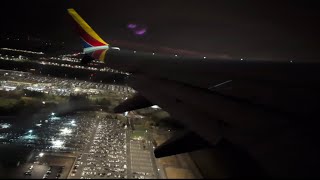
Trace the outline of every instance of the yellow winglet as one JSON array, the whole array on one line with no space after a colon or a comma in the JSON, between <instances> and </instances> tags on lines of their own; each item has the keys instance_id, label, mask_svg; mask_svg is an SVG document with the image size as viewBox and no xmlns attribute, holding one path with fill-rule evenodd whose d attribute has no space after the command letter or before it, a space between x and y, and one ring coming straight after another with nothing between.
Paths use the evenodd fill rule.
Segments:
<instances>
[{"instance_id":1,"label":"yellow winglet","mask_svg":"<svg viewBox=\"0 0 320 180\"><path fill-rule=\"evenodd\" d=\"M107 43L93 30L81 17L73 8L69 8L68 11L68 12L79 26L77 27L81 38L91 47L98 46L108 45L108 43Z\"/></svg>"}]
</instances>

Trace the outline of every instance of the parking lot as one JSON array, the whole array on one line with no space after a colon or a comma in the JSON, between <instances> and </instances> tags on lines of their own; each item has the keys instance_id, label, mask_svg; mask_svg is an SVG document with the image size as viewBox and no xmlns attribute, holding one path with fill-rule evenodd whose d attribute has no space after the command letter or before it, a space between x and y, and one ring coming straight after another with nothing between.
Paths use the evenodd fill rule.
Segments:
<instances>
[{"instance_id":1,"label":"parking lot","mask_svg":"<svg viewBox=\"0 0 320 180\"><path fill-rule=\"evenodd\" d=\"M126 138L127 138L123 123L118 120L104 118L97 122L95 126L96 130L90 138L90 141L84 151L79 155L71 173L69 178L82 179L93 178L97 179L98 178L102 179L109 178L127 178L127 151Z\"/></svg>"},{"instance_id":2,"label":"parking lot","mask_svg":"<svg viewBox=\"0 0 320 180\"><path fill-rule=\"evenodd\" d=\"M79 179L98 178L137 178L141 179L148 178L156 178L155 171L154 158L150 148L141 146L141 141L130 141L132 132L126 126L127 121L117 120L103 112L97 111L76 112L64 115L50 111L46 117L34 121L34 126L25 130L19 134L14 133L10 139L13 139L15 143L23 144L34 148L34 156L27 162L19 166L18 178L38 179L73 178ZM81 93L107 93L113 91L126 94L134 92L134 90L125 86L97 83L45 76L39 76L28 73L23 73L15 71L0 71L0 80L1 84L0 89L8 91L27 89L57 95L66 96L75 91ZM67 165L54 162L59 158L55 155L61 156L64 162L68 162ZM48 159L53 153L55 158ZM43 100L42 104L47 104ZM66 169L60 169L65 166Z\"/></svg>"},{"instance_id":3,"label":"parking lot","mask_svg":"<svg viewBox=\"0 0 320 180\"><path fill-rule=\"evenodd\" d=\"M41 161L36 163L32 162L28 163L22 165L17 168L15 175L12 175L13 178L24 179L66 179L71 168L72 163L75 159L71 157L58 156L54 156L48 155L47 157L43 157Z\"/></svg>"},{"instance_id":4,"label":"parking lot","mask_svg":"<svg viewBox=\"0 0 320 180\"><path fill-rule=\"evenodd\" d=\"M53 112L47 121L38 122L43 124L27 133L26 138L32 134L38 138L45 140L44 143L37 144L37 148L33 152L34 155L29 162L20 166L21 171L18 178L36 179L53 179L60 178L83 179L129 178L142 179L154 179L158 177L157 170L154 160L153 149L146 132L143 136L146 141L132 139L131 130L127 129L126 121L115 119L111 119L106 113L100 112L79 112L61 117L55 116ZM66 166L63 172L59 172L62 166ZM33 165L32 169L27 173L31 165Z\"/></svg>"},{"instance_id":5,"label":"parking lot","mask_svg":"<svg viewBox=\"0 0 320 180\"><path fill-rule=\"evenodd\" d=\"M131 140L130 143L130 150L131 164L132 178L143 179L151 179L155 178L155 175L152 162L152 158L149 150L143 147L144 146L141 141L133 140Z\"/></svg>"},{"instance_id":6,"label":"parking lot","mask_svg":"<svg viewBox=\"0 0 320 180\"><path fill-rule=\"evenodd\" d=\"M135 92L133 89L127 86L108 84L92 82L84 81L80 81L76 79L56 78L57 77L43 76L35 75L30 73L11 71L0 71L0 81L3 80L2 82L5 89L12 88L18 88L18 87L29 90L34 91L42 92L55 95L64 96L68 96L73 93L81 94L96 95L105 95L109 92L113 92L118 93L124 95L130 94Z\"/></svg>"}]
</instances>

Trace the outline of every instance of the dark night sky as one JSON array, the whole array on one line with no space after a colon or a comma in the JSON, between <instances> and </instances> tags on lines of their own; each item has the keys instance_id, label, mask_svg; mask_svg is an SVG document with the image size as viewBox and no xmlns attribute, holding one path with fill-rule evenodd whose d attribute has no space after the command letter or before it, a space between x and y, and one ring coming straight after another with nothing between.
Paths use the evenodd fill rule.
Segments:
<instances>
[{"instance_id":1,"label":"dark night sky","mask_svg":"<svg viewBox=\"0 0 320 180\"><path fill-rule=\"evenodd\" d=\"M107 41L121 40L127 42L138 43L156 47L169 47L177 49L224 54L234 57L288 58L295 56L299 58L316 58L320 57L318 50L320 46L319 7L316 1L254 1L216 1L194 0L150 1L90 0L44 0L40 1L32 0L25 1L12 0L1 2L0 12L1 32L25 32L37 34L42 37L66 42L67 46L75 46L80 48L79 39L73 32L71 21L66 9L73 6L101 37ZM148 27L147 33L143 36L136 36L127 29L126 25L131 22L142 24Z\"/></svg>"}]
</instances>

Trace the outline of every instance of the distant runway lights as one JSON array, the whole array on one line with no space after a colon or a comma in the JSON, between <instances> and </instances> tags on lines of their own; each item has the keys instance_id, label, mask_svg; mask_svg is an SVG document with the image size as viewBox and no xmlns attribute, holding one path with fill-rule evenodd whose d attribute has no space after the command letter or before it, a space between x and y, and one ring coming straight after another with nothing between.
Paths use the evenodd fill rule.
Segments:
<instances>
[{"instance_id":1,"label":"distant runway lights","mask_svg":"<svg viewBox=\"0 0 320 180\"><path fill-rule=\"evenodd\" d=\"M206 59L206 57L204 57L202 58Z\"/></svg>"},{"instance_id":2,"label":"distant runway lights","mask_svg":"<svg viewBox=\"0 0 320 180\"><path fill-rule=\"evenodd\" d=\"M136 51L133 52L136 53Z\"/></svg>"},{"instance_id":3,"label":"distant runway lights","mask_svg":"<svg viewBox=\"0 0 320 180\"><path fill-rule=\"evenodd\" d=\"M290 63L293 63L293 60L290 60Z\"/></svg>"},{"instance_id":4,"label":"distant runway lights","mask_svg":"<svg viewBox=\"0 0 320 180\"><path fill-rule=\"evenodd\" d=\"M45 101L41 101L43 102L41 103L45 105L47 103Z\"/></svg>"},{"instance_id":5,"label":"distant runway lights","mask_svg":"<svg viewBox=\"0 0 320 180\"><path fill-rule=\"evenodd\" d=\"M245 59L241 58L240 60L243 61Z\"/></svg>"},{"instance_id":6,"label":"distant runway lights","mask_svg":"<svg viewBox=\"0 0 320 180\"><path fill-rule=\"evenodd\" d=\"M177 57L177 55L174 56Z\"/></svg>"},{"instance_id":7,"label":"distant runway lights","mask_svg":"<svg viewBox=\"0 0 320 180\"><path fill-rule=\"evenodd\" d=\"M155 53L152 53L152 55L155 55Z\"/></svg>"}]
</instances>

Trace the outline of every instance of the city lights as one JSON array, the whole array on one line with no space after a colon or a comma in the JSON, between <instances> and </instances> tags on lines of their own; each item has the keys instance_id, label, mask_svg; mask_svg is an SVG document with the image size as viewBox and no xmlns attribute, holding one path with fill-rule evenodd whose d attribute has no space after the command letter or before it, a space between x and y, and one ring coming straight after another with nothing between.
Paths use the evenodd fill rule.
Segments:
<instances>
[{"instance_id":1,"label":"city lights","mask_svg":"<svg viewBox=\"0 0 320 180\"><path fill-rule=\"evenodd\" d=\"M75 120L72 120L70 123L71 126L78 126L75 124Z\"/></svg>"},{"instance_id":2,"label":"city lights","mask_svg":"<svg viewBox=\"0 0 320 180\"><path fill-rule=\"evenodd\" d=\"M6 129L11 127L12 126L8 123L0 123L0 127L3 129Z\"/></svg>"},{"instance_id":3,"label":"city lights","mask_svg":"<svg viewBox=\"0 0 320 180\"><path fill-rule=\"evenodd\" d=\"M60 130L62 132L59 134L64 135L70 135L72 132L72 130L68 128L65 128Z\"/></svg>"},{"instance_id":4,"label":"city lights","mask_svg":"<svg viewBox=\"0 0 320 180\"><path fill-rule=\"evenodd\" d=\"M55 148L59 148L63 147L64 143L64 141L60 140L54 140L53 138L52 143L52 147Z\"/></svg>"}]
</instances>

